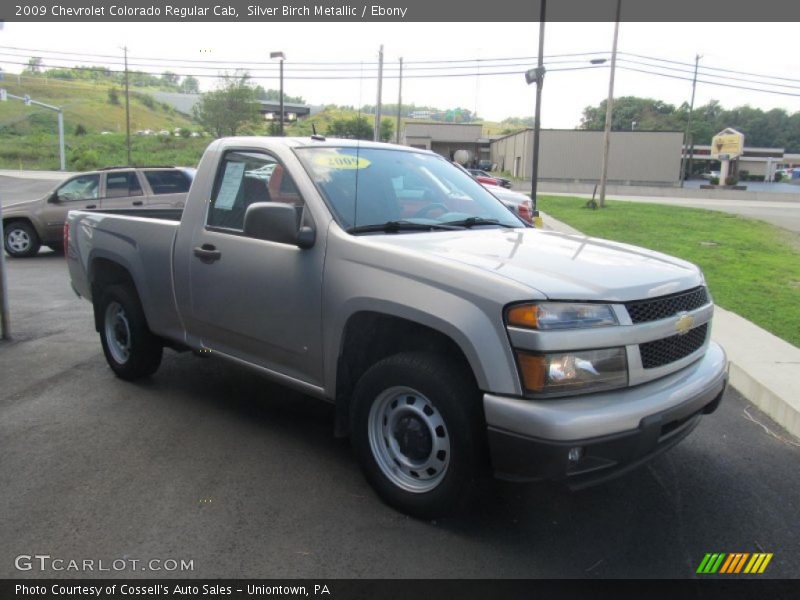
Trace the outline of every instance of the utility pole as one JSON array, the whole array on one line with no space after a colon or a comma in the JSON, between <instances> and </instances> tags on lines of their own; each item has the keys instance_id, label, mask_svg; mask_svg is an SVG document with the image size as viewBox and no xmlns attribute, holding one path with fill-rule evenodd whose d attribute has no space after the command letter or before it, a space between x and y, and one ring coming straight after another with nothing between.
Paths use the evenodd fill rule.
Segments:
<instances>
[{"instance_id":1,"label":"utility pole","mask_svg":"<svg viewBox=\"0 0 800 600\"><path fill-rule=\"evenodd\" d=\"M541 104L542 90L545 72L545 68L543 64L545 23L546 17L546 0L540 0L539 36L538 47L537 68L527 71L525 75L528 84L536 82L536 97L534 123L533 150L532 154L531 195L533 218L538 217L537 200L539 149L541 122Z\"/></svg>"},{"instance_id":2,"label":"utility pole","mask_svg":"<svg viewBox=\"0 0 800 600\"><path fill-rule=\"evenodd\" d=\"M402 102L402 83L403 63L403 59L401 56L399 59L399 73L398 104L397 110L396 133L396 143L400 145L400 130L401 124Z\"/></svg>"},{"instance_id":3,"label":"utility pole","mask_svg":"<svg viewBox=\"0 0 800 600\"><path fill-rule=\"evenodd\" d=\"M383 46L381 43L379 51L378 77L377 90L377 97L375 113L374 136L374 141L380 141L381 110L382 94L383 61Z\"/></svg>"},{"instance_id":4,"label":"utility pole","mask_svg":"<svg viewBox=\"0 0 800 600\"><path fill-rule=\"evenodd\" d=\"M691 98L684 138L684 149L683 158L681 162L680 185L683 188L686 175L686 162L688 159L688 170L691 174L693 165L693 149L694 151L693 137L691 130L693 108L694 104L699 62L701 56L696 53L694 73L693 77Z\"/></svg>"},{"instance_id":5,"label":"utility pole","mask_svg":"<svg viewBox=\"0 0 800 600\"><path fill-rule=\"evenodd\" d=\"M127 165L131 166L131 150L130 127L130 114L129 91L129 77L127 55L127 46L123 46L124 54L124 71L125 93L126 128L126 139L127 161Z\"/></svg>"},{"instance_id":6,"label":"utility pole","mask_svg":"<svg viewBox=\"0 0 800 600\"><path fill-rule=\"evenodd\" d=\"M602 170L601 174L599 204L601 208L605 206L605 201L607 178L611 128L613 113L613 98L619 27L621 10L621 0L617 0L616 14L613 41L610 72L609 87L607 102L603 144Z\"/></svg>"}]
</instances>

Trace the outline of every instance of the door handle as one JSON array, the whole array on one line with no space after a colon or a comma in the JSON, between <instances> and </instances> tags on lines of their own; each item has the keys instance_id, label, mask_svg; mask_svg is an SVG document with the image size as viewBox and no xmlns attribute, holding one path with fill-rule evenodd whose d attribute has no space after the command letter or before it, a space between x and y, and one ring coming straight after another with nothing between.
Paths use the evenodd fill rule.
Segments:
<instances>
[{"instance_id":1,"label":"door handle","mask_svg":"<svg viewBox=\"0 0 800 600\"><path fill-rule=\"evenodd\" d=\"M86 209L94 209L96 208L96 204L90 204L85 206Z\"/></svg>"},{"instance_id":2,"label":"door handle","mask_svg":"<svg viewBox=\"0 0 800 600\"><path fill-rule=\"evenodd\" d=\"M143 204L143 202L141 201L134 201L132 202L133 206L142 206Z\"/></svg>"},{"instance_id":3,"label":"door handle","mask_svg":"<svg viewBox=\"0 0 800 600\"><path fill-rule=\"evenodd\" d=\"M210 263L220 259L221 257L221 252L214 246L210 244L203 244L202 246L196 247L193 250L194 255L198 257L203 263Z\"/></svg>"}]
</instances>

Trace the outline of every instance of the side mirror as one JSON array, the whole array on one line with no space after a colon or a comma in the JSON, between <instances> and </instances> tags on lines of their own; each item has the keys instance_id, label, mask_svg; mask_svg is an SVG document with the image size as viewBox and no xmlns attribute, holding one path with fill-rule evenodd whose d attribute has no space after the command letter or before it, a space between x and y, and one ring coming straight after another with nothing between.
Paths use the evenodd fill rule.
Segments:
<instances>
[{"instance_id":1,"label":"side mirror","mask_svg":"<svg viewBox=\"0 0 800 600\"><path fill-rule=\"evenodd\" d=\"M55 190L47 199L47 203L56 204L60 203L60 199L57 192Z\"/></svg>"},{"instance_id":2,"label":"side mirror","mask_svg":"<svg viewBox=\"0 0 800 600\"><path fill-rule=\"evenodd\" d=\"M258 202L250 205L245 212L244 223L244 234L249 237L263 240L296 245L301 248L309 248L313 246L315 239L315 233L312 227L298 227L296 209L293 205L271 202Z\"/></svg>"}]
</instances>

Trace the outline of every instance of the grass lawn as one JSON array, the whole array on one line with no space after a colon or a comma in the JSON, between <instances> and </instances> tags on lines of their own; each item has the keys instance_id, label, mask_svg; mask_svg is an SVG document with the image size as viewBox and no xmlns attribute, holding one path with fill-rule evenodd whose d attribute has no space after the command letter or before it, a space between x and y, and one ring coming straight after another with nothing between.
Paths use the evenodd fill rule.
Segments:
<instances>
[{"instance_id":1,"label":"grass lawn","mask_svg":"<svg viewBox=\"0 0 800 600\"><path fill-rule=\"evenodd\" d=\"M630 202L608 201L605 209L595 210L585 209L587 199L572 197L539 196L539 206L543 211L589 235L633 244L683 258L702 267L716 304L736 313L796 346L800 346L800 236L763 222L715 211Z\"/></svg>"}]
</instances>

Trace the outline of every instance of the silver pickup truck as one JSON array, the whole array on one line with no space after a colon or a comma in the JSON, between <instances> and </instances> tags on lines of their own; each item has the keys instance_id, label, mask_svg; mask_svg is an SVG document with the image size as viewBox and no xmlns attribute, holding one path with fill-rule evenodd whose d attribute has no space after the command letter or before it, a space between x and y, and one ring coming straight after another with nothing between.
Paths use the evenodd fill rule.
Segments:
<instances>
[{"instance_id":1,"label":"silver pickup truck","mask_svg":"<svg viewBox=\"0 0 800 600\"><path fill-rule=\"evenodd\" d=\"M461 503L482 473L514 480L557 479L576 489L620 475L680 441L719 404L726 384L726 354L709 338L713 304L700 269L681 260L625 244L532 229L466 174L435 154L410 148L313 136L309 138L238 137L217 140L205 151L183 210L71 210L66 231L66 254L74 291L94 304L94 321L109 366L123 380L147 376L157 371L164 347L208 353L250 368L284 384L336 404L336 435L349 435L365 475L384 501L410 514L427 517L447 512Z\"/></svg>"}]
</instances>

